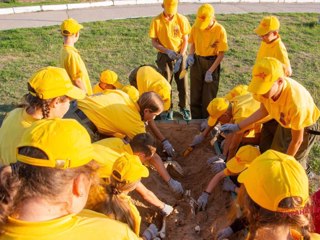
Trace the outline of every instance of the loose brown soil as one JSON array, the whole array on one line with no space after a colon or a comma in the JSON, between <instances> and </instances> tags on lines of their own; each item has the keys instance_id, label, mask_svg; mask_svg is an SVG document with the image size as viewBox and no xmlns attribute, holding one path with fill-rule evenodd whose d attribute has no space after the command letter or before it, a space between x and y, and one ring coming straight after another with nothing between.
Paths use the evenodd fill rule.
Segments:
<instances>
[{"instance_id":1,"label":"loose brown soil","mask_svg":"<svg viewBox=\"0 0 320 240\"><path fill-rule=\"evenodd\" d=\"M229 224L233 217L229 213L232 206L233 208L232 199L230 193L222 191L220 184L210 196L208 206L206 212L200 212L192 213L188 198L184 197L179 200L170 190L165 182L164 182L156 171L150 169L150 176L142 181L147 187L151 190L163 201L175 207L174 213L167 218L167 224L166 239L174 240L213 239L217 231ZM207 159L215 154L213 148L210 144L209 139L200 146L196 148L186 157L181 156L183 152L188 146L192 142L193 136L199 133L200 121L193 120L188 124L184 121L158 122L158 125L164 135L170 140L178 154L174 159L181 165L184 171L184 176L181 176L169 167L168 170L173 177L181 182L185 190L191 190L191 196L196 200L204 189L209 181L213 176L210 168L207 164ZM162 217L156 210L140 198L137 194L133 193L132 197L139 209L143 221L141 229L145 229L150 222L156 223L159 226L161 226ZM242 239L242 236L234 236L228 239ZM200 233L194 230L198 224L200 228Z\"/></svg>"}]
</instances>

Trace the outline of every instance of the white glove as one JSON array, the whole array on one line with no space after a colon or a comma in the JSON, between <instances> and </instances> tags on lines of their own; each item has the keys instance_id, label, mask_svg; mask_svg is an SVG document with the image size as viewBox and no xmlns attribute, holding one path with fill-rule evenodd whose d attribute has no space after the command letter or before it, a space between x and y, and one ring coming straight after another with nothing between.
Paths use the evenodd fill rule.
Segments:
<instances>
[{"instance_id":1,"label":"white glove","mask_svg":"<svg viewBox=\"0 0 320 240\"><path fill-rule=\"evenodd\" d=\"M209 196L210 195L206 192L202 192L202 193L198 199L197 201L198 205L198 209L199 211L204 210L205 210L208 200Z\"/></svg>"},{"instance_id":2,"label":"white glove","mask_svg":"<svg viewBox=\"0 0 320 240\"><path fill-rule=\"evenodd\" d=\"M204 81L208 83L211 83L213 81L212 72L208 70L205 75L205 77Z\"/></svg>"},{"instance_id":3,"label":"white glove","mask_svg":"<svg viewBox=\"0 0 320 240\"><path fill-rule=\"evenodd\" d=\"M165 52L171 60L173 60L177 59L178 55L175 51L169 49L168 48Z\"/></svg>"},{"instance_id":4,"label":"white glove","mask_svg":"<svg viewBox=\"0 0 320 240\"><path fill-rule=\"evenodd\" d=\"M180 194L182 195L184 191L182 186L180 182L173 179L174 178L169 178L171 179L168 182L168 184L171 190L175 193L180 195Z\"/></svg>"},{"instance_id":5,"label":"white glove","mask_svg":"<svg viewBox=\"0 0 320 240\"><path fill-rule=\"evenodd\" d=\"M175 155L175 151L173 147L169 141L170 140L165 139L167 140L165 140L162 142L163 148L169 156L173 157Z\"/></svg>"},{"instance_id":6,"label":"white glove","mask_svg":"<svg viewBox=\"0 0 320 240\"><path fill-rule=\"evenodd\" d=\"M212 169L211 169L214 174L216 174L222 171L226 168L226 165L223 159L222 159L215 161L212 165Z\"/></svg>"},{"instance_id":7,"label":"white glove","mask_svg":"<svg viewBox=\"0 0 320 240\"><path fill-rule=\"evenodd\" d=\"M228 176L226 179L225 177L222 188L224 191L232 192L235 192L236 186L233 182Z\"/></svg>"},{"instance_id":8,"label":"white glove","mask_svg":"<svg viewBox=\"0 0 320 240\"><path fill-rule=\"evenodd\" d=\"M205 120L201 122L200 127L200 131L203 132L208 126L208 122L209 121Z\"/></svg>"},{"instance_id":9,"label":"white glove","mask_svg":"<svg viewBox=\"0 0 320 240\"><path fill-rule=\"evenodd\" d=\"M204 137L202 134L200 134L196 135L193 139L192 144L191 142L191 146L195 146L203 142L205 138Z\"/></svg>"},{"instance_id":10,"label":"white glove","mask_svg":"<svg viewBox=\"0 0 320 240\"><path fill-rule=\"evenodd\" d=\"M238 124L225 124L221 126L221 131L225 134L230 134L236 132L240 130L240 128Z\"/></svg>"},{"instance_id":11,"label":"white glove","mask_svg":"<svg viewBox=\"0 0 320 240\"><path fill-rule=\"evenodd\" d=\"M187 58L186 62L188 66L192 66L193 65L195 61L194 58L194 54L189 54Z\"/></svg>"},{"instance_id":12,"label":"white glove","mask_svg":"<svg viewBox=\"0 0 320 240\"><path fill-rule=\"evenodd\" d=\"M158 233L158 229L155 224L150 224L148 228L143 232L142 236L147 240L151 240L156 237Z\"/></svg>"},{"instance_id":13,"label":"white glove","mask_svg":"<svg viewBox=\"0 0 320 240\"><path fill-rule=\"evenodd\" d=\"M181 55L180 54L181 58L180 56L176 61L174 65L173 72L176 73L180 70L181 64L183 59Z\"/></svg>"},{"instance_id":14,"label":"white glove","mask_svg":"<svg viewBox=\"0 0 320 240\"><path fill-rule=\"evenodd\" d=\"M207 160L207 164L210 165L214 164L214 162L215 162L222 159L223 160L224 160L225 162L226 158L223 154L219 154L215 156L210 158Z\"/></svg>"},{"instance_id":15,"label":"white glove","mask_svg":"<svg viewBox=\"0 0 320 240\"><path fill-rule=\"evenodd\" d=\"M164 205L164 206L161 210L162 213L165 217L170 215L172 213L173 209L173 207L169 205L165 204Z\"/></svg>"},{"instance_id":16,"label":"white glove","mask_svg":"<svg viewBox=\"0 0 320 240\"><path fill-rule=\"evenodd\" d=\"M234 233L232 229L230 228L232 227L227 227L223 229L218 232L217 236L217 240L222 240L229 237Z\"/></svg>"}]
</instances>

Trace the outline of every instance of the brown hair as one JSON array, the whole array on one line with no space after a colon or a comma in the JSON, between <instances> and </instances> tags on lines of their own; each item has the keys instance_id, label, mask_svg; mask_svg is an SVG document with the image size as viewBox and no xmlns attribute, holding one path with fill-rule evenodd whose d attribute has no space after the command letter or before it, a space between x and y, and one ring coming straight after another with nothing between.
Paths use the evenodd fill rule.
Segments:
<instances>
[{"instance_id":1,"label":"brown hair","mask_svg":"<svg viewBox=\"0 0 320 240\"><path fill-rule=\"evenodd\" d=\"M156 148L156 142L154 138L151 134L147 133L141 133L136 135L135 135L131 141L130 140L130 145L134 153L138 153L139 152L144 153L146 157L148 157L152 156L153 153L152 148Z\"/></svg>"},{"instance_id":2,"label":"brown hair","mask_svg":"<svg viewBox=\"0 0 320 240\"><path fill-rule=\"evenodd\" d=\"M310 233L309 235L310 225L309 220L307 216L301 212L277 212L271 211L261 207L252 200L245 189L244 184L240 188L238 195L238 201L240 206L242 207L244 216L247 218L249 225L249 231L250 233L249 240L255 239L257 231L259 228L284 225L290 226L298 230L303 235L303 239L308 240L310 239ZM289 197L284 199L279 203L279 207L290 210L291 209L300 207L302 203L302 199L299 197Z\"/></svg>"},{"instance_id":3,"label":"brown hair","mask_svg":"<svg viewBox=\"0 0 320 240\"><path fill-rule=\"evenodd\" d=\"M50 103L57 98L47 99L42 99L37 96L33 96L37 94L34 88L33 89L29 83L28 84L28 89L29 93L25 94L23 97L23 103L18 106L19 107L27 108L26 109L27 113L31 115L32 114L33 114L39 109L43 110L42 111L43 119L45 119L49 117L50 109ZM60 96L60 102L64 102L67 98L68 100L68 96Z\"/></svg>"},{"instance_id":4,"label":"brown hair","mask_svg":"<svg viewBox=\"0 0 320 240\"><path fill-rule=\"evenodd\" d=\"M158 112L163 110L163 101L160 96L156 93L152 91L148 92L146 92L142 94L139 98L137 102L140 108L140 113L143 118L144 109L150 109L151 113Z\"/></svg>"},{"instance_id":5,"label":"brown hair","mask_svg":"<svg viewBox=\"0 0 320 240\"><path fill-rule=\"evenodd\" d=\"M110 181L105 187L106 191L106 196L105 200L98 203L92 208L95 211L101 212L115 219L124 223L128 224L131 229L135 232L135 224L137 224L134 219L131 213L131 209L127 201L122 198L121 195L124 194L126 195L125 191L130 191L134 190L136 186L139 181L131 183L120 182L111 176ZM135 233L138 235L140 233Z\"/></svg>"},{"instance_id":6,"label":"brown hair","mask_svg":"<svg viewBox=\"0 0 320 240\"><path fill-rule=\"evenodd\" d=\"M8 216L12 215L16 210L17 206L27 199L37 197L47 198L51 200L61 193L65 187L66 183L80 175L80 174L84 174L92 179L94 175L95 177L96 165L93 161L85 165L77 168L63 169L58 169L34 166L20 162L13 163L8 166L4 166L0 168L0 230L4 224L5 225L8 219ZM19 149L19 154L31 157L35 157L41 159L48 159L47 155L42 150L32 147L23 147Z\"/></svg>"}]
</instances>

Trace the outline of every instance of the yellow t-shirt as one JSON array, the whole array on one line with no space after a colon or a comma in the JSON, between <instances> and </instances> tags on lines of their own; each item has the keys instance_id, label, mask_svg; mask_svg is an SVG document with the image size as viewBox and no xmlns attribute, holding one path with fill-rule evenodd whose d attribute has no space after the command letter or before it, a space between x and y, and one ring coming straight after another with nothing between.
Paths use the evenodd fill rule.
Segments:
<instances>
[{"instance_id":1,"label":"yellow t-shirt","mask_svg":"<svg viewBox=\"0 0 320 240\"><path fill-rule=\"evenodd\" d=\"M302 237L301 233L296 230L292 229L290 229L290 237L294 240L304 240L303 235ZM316 233L310 233L310 239L313 240L320 240L320 235ZM248 234L246 239L249 239L250 235L250 233Z\"/></svg>"},{"instance_id":2,"label":"yellow t-shirt","mask_svg":"<svg viewBox=\"0 0 320 240\"><path fill-rule=\"evenodd\" d=\"M253 113L260 108L260 102L256 101L253 97L251 93L247 93L247 94L237 96L233 98L230 102L232 105L232 122L234 123L238 123L250 116ZM242 131L246 131L245 137L254 137L256 133L260 132L261 128L261 124L259 122L258 124L254 124L249 126Z\"/></svg>"},{"instance_id":3,"label":"yellow t-shirt","mask_svg":"<svg viewBox=\"0 0 320 240\"><path fill-rule=\"evenodd\" d=\"M30 126L34 122L38 120L27 114L24 108L16 108L7 114L4 120L0 129L0 165L7 165L16 162L16 149L24 132L24 130Z\"/></svg>"},{"instance_id":4,"label":"yellow t-shirt","mask_svg":"<svg viewBox=\"0 0 320 240\"><path fill-rule=\"evenodd\" d=\"M65 44L61 50L60 57L60 67L65 68L71 80L74 81L79 78L81 78L83 82L86 89L86 91L88 95L92 95L92 88L88 73L85 65L77 49L71 46L67 46Z\"/></svg>"},{"instance_id":5,"label":"yellow t-shirt","mask_svg":"<svg viewBox=\"0 0 320 240\"><path fill-rule=\"evenodd\" d=\"M280 35L279 38L274 41L270 43L266 43L262 41L259 49L257 55L256 61L258 61L265 57L271 57L275 58L281 62L285 66L287 70L291 68L290 61L288 57L288 54L285 46L281 40Z\"/></svg>"},{"instance_id":6,"label":"yellow t-shirt","mask_svg":"<svg viewBox=\"0 0 320 240\"><path fill-rule=\"evenodd\" d=\"M164 102L164 111L166 111L170 108L171 102L171 86L169 82L158 72L153 68L149 66L143 66L138 69L136 80L137 78L137 84L138 90L140 95L144 93L145 92L153 91L157 93L161 98Z\"/></svg>"},{"instance_id":7,"label":"yellow t-shirt","mask_svg":"<svg viewBox=\"0 0 320 240\"><path fill-rule=\"evenodd\" d=\"M119 137L123 138L127 136L131 139L137 134L146 132L144 123L141 118L139 111L139 107L137 103L133 102L127 94L120 90L107 90L103 93L98 95L89 96L82 100L78 100L78 108L83 111L88 118L92 121L97 128L100 133L109 136Z\"/></svg>"},{"instance_id":8,"label":"yellow t-shirt","mask_svg":"<svg viewBox=\"0 0 320 240\"><path fill-rule=\"evenodd\" d=\"M215 21L214 25L209 29L202 30L194 25L192 27L189 39L189 43L194 44L195 50L195 54L201 56L214 56L218 55L219 52L224 52L228 50L227 35L227 34L223 26L216 21Z\"/></svg>"},{"instance_id":9,"label":"yellow t-shirt","mask_svg":"<svg viewBox=\"0 0 320 240\"><path fill-rule=\"evenodd\" d=\"M191 28L188 19L184 16L178 13L174 15L173 19L169 21L169 20L165 19L163 12L161 14L154 18L152 20L149 31L149 37L158 39L161 45L168 49L173 50L176 52L180 51L183 41L183 36L189 34Z\"/></svg>"},{"instance_id":10,"label":"yellow t-shirt","mask_svg":"<svg viewBox=\"0 0 320 240\"><path fill-rule=\"evenodd\" d=\"M94 85L93 88L93 94L101 93L105 91L100 87L99 83L98 83Z\"/></svg>"},{"instance_id":11,"label":"yellow t-shirt","mask_svg":"<svg viewBox=\"0 0 320 240\"><path fill-rule=\"evenodd\" d=\"M3 227L4 233L0 237L1 240L56 240L64 240L104 240L137 240L139 239L135 233L127 225L109 218L102 214L85 209L80 213L78 215L72 214L52 220L39 222L28 222L10 218L8 223Z\"/></svg>"},{"instance_id":12,"label":"yellow t-shirt","mask_svg":"<svg viewBox=\"0 0 320 240\"><path fill-rule=\"evenodd\" d=\"M279 98L275 102L271 98L267 99L259 95L254 95L255 98L264 105L268 112L270 116L276 120L280 125L286 128L290 128L294 130L300 130L306 127L313 125L318 119L320 115L320 111L315 104L312 97L308 91L300 84L296 81L290 78L285 78L284 87Z\"/></svg>"}]
</instances>

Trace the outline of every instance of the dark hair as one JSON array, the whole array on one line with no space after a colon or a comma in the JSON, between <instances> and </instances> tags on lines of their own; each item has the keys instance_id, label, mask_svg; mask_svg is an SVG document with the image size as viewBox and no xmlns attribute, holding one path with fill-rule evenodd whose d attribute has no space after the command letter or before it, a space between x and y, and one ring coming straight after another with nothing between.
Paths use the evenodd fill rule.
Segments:
<instances>
[{"instance_id":1,"label":"dark hair","mask_svg":"<svg viewBox=\"0 0 320 240\"><path fill-rule=\"evenodd\" d=\"M130 140L130 145L134 153L136 153L140 152L145 154L147 156L145 157L150 157L153 153L152 148L156 148L156 142L154 138L151 134L147 133L141 133L136 135L135 135L131 141Z\"/></svg>"},{"instance_id":2,"label":"dark hair","mask_svg":"<svg viewBox=\"0 0 320 240\"><path fill-rule=\"evenodd\" d=\"M299 232L303 235L303 239L308 240L311 238L309 233L310 227L309 218L302 212L276 212L268 210L260 206L253 201L248 194L243 184L238 194L238 198L239 204L243 209L244 216L247 218L249 225L249 231L250 233L249 240L253 240L255 237L258 229L264 227L276 226L283 225L288 225L300 231ZM284 199L279 203L279 207L290 210L291 209L301 207L302 201L301 197L289 197Z\"/></svg>"},{"instance_id":3,"label":"dark hair","mask_svg":"<svg viewBox=\"0 0 320 240\"><path fill-rule=\"evenodd\" d=\"M96 165L93 161L85 165L77 168L63 169L58 169L46 167L42 167L34 166L20 162L13 163L8 166L4 166L0 168L0 229L6 224L8 217L16 211L17 206L27 199L37 197L46 198L52 200L64 190L67 182L75 178L81 174L85 174L91 178L96 170ZM19 154L31 157L35 157L41 159L48 159L48 157L42 150L32 147L23 147L19 149Z\"/></svg>"},{"instance_id":4,"label":"dark hair","mask_svg":"<svg viewBox=\"0 0 320 240\"><path fill-rule=\"evenodd\" d=\"M144 110L146 109L150 109L151 113L158 112L163 110L163 101L160 96L156 93L152 91L148 92L146 92L142 94L139 98L137 102L140 108L140 113L143 117Z\"/></svg>"}]
</instances>

